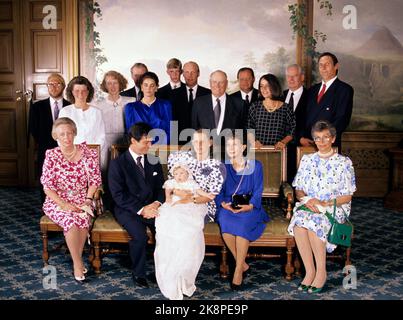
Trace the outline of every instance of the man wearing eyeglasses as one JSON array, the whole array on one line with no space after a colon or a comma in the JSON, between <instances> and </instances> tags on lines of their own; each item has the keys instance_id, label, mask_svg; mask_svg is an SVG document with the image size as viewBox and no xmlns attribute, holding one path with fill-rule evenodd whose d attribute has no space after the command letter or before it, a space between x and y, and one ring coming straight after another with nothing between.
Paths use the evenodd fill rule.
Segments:
<instances>
[{"instance_id":1,"label":"man wearing eyeglasses","mask_svg":"<svg viewBox=\"0 0 403 320\"><path fill-rule=\"evenodd\" d=\"M58 117L60 110L71 103L63 98L63 92L65 88L65 80L61 75L54 73L48 76L46 85L48 89L49 98L35 102L31 105L29 113L29 120L28 133L32 135L36 144L37 154L37 177L40 177L42 173L42 168L45 157L46 150L57 147L56 141L52 138L51 133L53 123ZM43 203L45 199L45 194L41 188L41 199Z\"/></svg>"}]
</instances>

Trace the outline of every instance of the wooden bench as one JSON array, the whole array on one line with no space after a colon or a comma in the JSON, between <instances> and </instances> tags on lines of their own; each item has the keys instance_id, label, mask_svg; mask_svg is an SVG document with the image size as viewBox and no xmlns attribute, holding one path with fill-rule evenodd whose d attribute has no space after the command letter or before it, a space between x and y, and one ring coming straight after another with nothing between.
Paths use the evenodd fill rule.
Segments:
<instances>
[{"instance_id":1,"label":"wooden bench","mask_svg":"<svg viewBox=\"0 0 403 320\"><path fill-rule=\"evenodd\" d=\"M254 150L257 159L263 162L264 170L264 187L263 196L268 197L279 197L281 193L285 195L286 202L285 210L289 218L292 208L293 198L292 189L285 183L286 179L286 154L282 151L273 149L275 147L265 147L258 150ZM251 247L284 247L287 258L285 269L287 280L291 280L294 269L292 262L293 251L295 247L295 242L293 237L288 234L287 229L289 221L285 216L287 215L277 212L269 212L271 220L267 225L263 235L257 240L251 243ZM95 222L91 232L91 237L94 250L94 258L92 264L96 273L100 273L102 258L102 243L127 243L130 239L128 234L124 228L120 226L111 213L107 212L102 216L98 217ZM207 247L218 247L220 249L220 273L223 278L227 277L229 272L228 263L228 251L223 241L219 227L214 221L206 224L204 231L205 241ZM150 151L150 153L166 160L169 153L178 150L179 146L164 146L154 147ZM117 145L113 145L111 152L111 159L115 159L122 152L127 149L127 146ZM261 258L277 258L281 255L275 254L262 254L251 253L248 257ZM216 255L216 253L206 250L206 256ZM167 172L167 165L163 163L163 170L166 177ZM151 233L149 233L149 244L154 242Z\"/></svg>"}]
</instances>

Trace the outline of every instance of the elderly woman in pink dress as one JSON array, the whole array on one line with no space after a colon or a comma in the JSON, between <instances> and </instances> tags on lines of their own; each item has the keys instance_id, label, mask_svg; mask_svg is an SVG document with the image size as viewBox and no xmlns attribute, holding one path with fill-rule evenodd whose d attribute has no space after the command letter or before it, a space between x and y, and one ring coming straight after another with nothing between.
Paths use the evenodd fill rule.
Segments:
<instances>
[{"instance_id":1,"label":"elderly woman in pink dress","mask_svg":"<svg viewBox=\"0 0 403 320\"><path fill-rule=\"evenodd\" d=\"M75 280L81 283L85 281L85 274L87 270L84 265L82 258L83 249L87 238L91 219L94 193L101 184L101 180L98 156L96 151L88 148L85 142L77 145L74 144L74 139L77 134L77 128L74 122L68 118L63 117L56 120L53 125L52 132L52 137L57 141L59 146L53 149L47 150L41 180L46 195L46 199L43 206L44 213L55 223L63 228L64 233L67 245L73 261L74 273Z\"/></svg>"}]
</instances>

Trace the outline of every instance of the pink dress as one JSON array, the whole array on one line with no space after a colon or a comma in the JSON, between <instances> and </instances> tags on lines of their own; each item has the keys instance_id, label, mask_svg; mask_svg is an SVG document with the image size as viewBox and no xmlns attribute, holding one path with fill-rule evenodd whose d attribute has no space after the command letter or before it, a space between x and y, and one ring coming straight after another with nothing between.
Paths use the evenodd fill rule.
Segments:
<instances>
[{"instance_id":1,"label":"pink dress","mask_svg":"<svg viewBox=\"0 0 403 320\"><path fill-rule=\"evenodd\" d=\"M41 182L44 188L54 191L65 201L77 205L83 205L86 199L88 186L94 186L99 187L101 184L101 179L98 156L96 151L88 148L85 142L78 145L76 147L84 152L80 160L76 162L71 162L64 158L59 147L46 151L46 155L41 178ZM65 235L74 225L79 228L88 229L90 224L90 216L68 211L64 211L52 200L47 196L43 206L44 213L55 223L63 228Z\"/></svg>"}]
</instances>

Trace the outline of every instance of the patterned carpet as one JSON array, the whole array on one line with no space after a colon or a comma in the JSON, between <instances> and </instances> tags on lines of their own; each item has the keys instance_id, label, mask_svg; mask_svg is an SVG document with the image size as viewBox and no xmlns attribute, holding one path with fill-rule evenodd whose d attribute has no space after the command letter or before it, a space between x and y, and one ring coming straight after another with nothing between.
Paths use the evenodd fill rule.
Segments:
<instances>
[{"instance_id":1,"label":"patterned carpet","mask_svg":"<svg viewBox=\"0 0 403 320\"><path fill-rule=\"evenodd\" d=\"M249 260L251 272L245 280L245 290L237 292L230 291L229 283L219 278L218 261L217 257L206 257L199 274L196 284L198 288L191 300L312 300L316 299L331 300L403 300L403 212L396 212L384 209L381 199L365 198L355 198L353 202L351 220L355 227L355 238L353 244L352 260L357 272L357 289L343 289L343 279L342 264L328 260L328 280L324 292L319 295L310 295L296 290L301 278L295 278L289 282L284 279L282 267L284 263L283 259L260 260ZM41 256L42 246L39 229L40 209L38 189L0 188L0 300L45 300L49 299L88 300L147 300L164 299L155 283L148 289L133 287L129 269L130 260L126 254L109 254L103 260L103 272L98 276L94 274L89 277L90 282L84 285L77 284L72 277L72 268L69 254L61 250L50 252L50 264L56 268L57 276L57 289L44 289L43 285L42 260ZM62 234L56 234L49 239L50 249L63 241ZM153 274L152 248L150 248L148 258L148 273Z\"/></svg>"}]
</instances>

